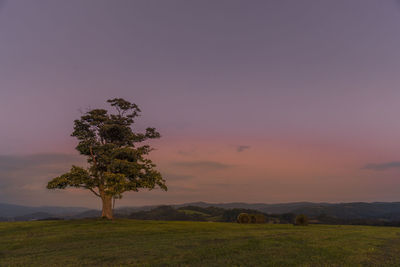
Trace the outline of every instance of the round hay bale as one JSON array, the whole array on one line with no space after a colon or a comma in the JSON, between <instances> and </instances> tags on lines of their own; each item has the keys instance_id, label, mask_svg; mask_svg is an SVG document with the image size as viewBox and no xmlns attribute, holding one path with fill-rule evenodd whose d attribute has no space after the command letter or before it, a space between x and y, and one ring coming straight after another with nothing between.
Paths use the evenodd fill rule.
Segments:
<instances>
[{"instance_id":1,"label":"round hay bale","mask_svg":"<svg viewBox=\"0 0 400 267\"><path fill-rule=\"evenodd\" d=\"M240 213L237 218L237 222L239 223L246 224L250 222L250 218L248 214L246 213Z\"/></svg>"},{"instance_id":2,"label":"round hay bale","mask_svg":"<svg viewBox=\"0 0 400 267\"><path fill-rule=\"evenodd\" d=\"M255 215L256 219L256 223L260 223L259 224L267 222L266 221L266 219L264 215L262 214L257 214Z\"/></svg>"},{"instance_id":3,"label":"round hay bale","mask_svg":"<svg viewBox=\"0 0 400 267\"><path fill-rule=\"evenodd\" d=\"M295 225L300 226L307 226L308 224L308 220L307 216L303 215L305 214L299 214L301 215L297 215L295 219Z\"/></svg>"}]
</instances>

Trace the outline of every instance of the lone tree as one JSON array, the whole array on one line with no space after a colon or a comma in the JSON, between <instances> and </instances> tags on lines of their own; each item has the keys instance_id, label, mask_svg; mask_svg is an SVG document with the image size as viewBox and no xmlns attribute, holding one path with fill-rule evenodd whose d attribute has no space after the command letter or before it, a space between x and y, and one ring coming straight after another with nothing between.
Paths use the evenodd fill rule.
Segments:
<instances>
[{"instance_id":1,"label":"lone tree","mask_svg":"<svg viewBox=\"0 0 400 267\"><path fill-rule=\"evenodd\" d=\"M135 119L141 112L138 106L121 98L115 98L107 101L116 111L112 114L104 109L94 109L87 112L78 120L74 120L74 130L72 135L78 139L79 143L76 148L81 154L87 157L88 169L73 165L70 171L49 181L47 185L47 189L64 189L68 187L84 188L90 191L102 200L102 216L112 220L113 216L112 204L113 199L120 199L125 191L137 191L142 188L153 189L157 186L166 191L167 187L160 173L155 169L156 165L146 157L152 149L149 145L140 143L150 139L160 138L160 134L153 128L147 128L145 133L135 133L131 127Z\"/></svg>"}]
</instances>

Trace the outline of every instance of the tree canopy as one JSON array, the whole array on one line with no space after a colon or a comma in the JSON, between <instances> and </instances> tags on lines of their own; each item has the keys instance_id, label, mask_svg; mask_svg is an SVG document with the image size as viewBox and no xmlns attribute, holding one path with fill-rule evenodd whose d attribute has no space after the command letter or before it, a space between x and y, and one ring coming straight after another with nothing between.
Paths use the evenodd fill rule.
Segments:
<instances>
[{"instance_id":1,"label":"tree canopy","mask_svg":"<svg viewBox=\"0 0 400 267\"><path fill-rule=\"evenodd\" d=\"M147 128L144 133L134 132L132 126L141 111L137 105L121 98L115 98L107 101L114 110L113 114L104 109L93 109L88 111L79 119L74 121L74 129L72 136L77 138L79 142L76 148L80 154L87 157L88 168L73 166L70 171L49 181L47 185L47 189L64 189L68 187L74 187L87 189L102 200L103 207L102 212L102 217L112 218L112 199L120 199L125 191L138 191L142 188L153 189L157 187L163 190L168 190L160 172L156 170L156 166L147 156L153 149L147 144L143 144L146 140L160 138L160 134L153 128Z\"/></svg>"}]
</instances>

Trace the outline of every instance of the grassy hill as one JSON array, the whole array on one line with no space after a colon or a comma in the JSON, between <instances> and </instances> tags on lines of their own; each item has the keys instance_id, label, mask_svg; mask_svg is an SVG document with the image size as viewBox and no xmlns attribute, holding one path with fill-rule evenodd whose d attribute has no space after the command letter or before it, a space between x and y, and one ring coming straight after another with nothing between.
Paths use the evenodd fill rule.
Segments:
<instances>
[{"instance_id":1,"label":"grassy hill","mask_svg":"<svg viewBox=\"0 0 400 267\"><path fill-rule=\"evenodd\" d=\"M400 228L386 227L313 225L306 227L287 225L241 225L233 223L188 222L145 221L123 219L114 221L92 220L15 222L0 222L0 266L80 266L84 265L101 266L116 266L127 265L138 266L291 266L295 265L310 266L343 266L372 265L387 266L400 265Z\"/></svg>"},{"instance_id":2,"label":"grassy hill","mask_svg":"<svg viewBox=\"0 0 400 267\"><path fill-rule=\"evenodd\" d=\"M115 209L115 216L121 218L125 218L155 220L178 220L211 221L235 221L238 214L237 212L262 213L272 218L277 218L281 222L293 221L292 217L296 214L304 214L314 220L324 224L350 224L373 225L400 226L400 202L383 202L365 203L361 202L345 203L315 203L303 202L274 204L250 203L215 203L196 202L184 204L163 206L121 207ZM50 206L34 207L0 203L0 221L23 221L47 219L51 218L68 219L78 219L99 217L102 211L76 207L60 207Z\"/></svg>"}]
</instances>

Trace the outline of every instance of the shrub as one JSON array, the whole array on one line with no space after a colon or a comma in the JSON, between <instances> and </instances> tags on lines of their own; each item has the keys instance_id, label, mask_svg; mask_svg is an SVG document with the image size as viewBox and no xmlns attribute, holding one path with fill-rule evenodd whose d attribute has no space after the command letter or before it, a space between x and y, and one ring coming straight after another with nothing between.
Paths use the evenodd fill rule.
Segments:
<instances>
[{"instance_id":1,"label":"shrub","mask_svg":"<svg viewBox=\"0 0 400 267\"><path fill-rule=\"evenodd\" d=\"M248 214L246 213L240 213L237 218L237 222L240 223L248 223L250 222L250 218Z\"/></svg>"},{"instance_id":2,"label":"shrub","mask_svg":"<svg viewBox=\"0 0 400 267\"><path fill-rule=\"evenodd\" d=\"M301 215L297 215L295 219L295 225L302 226L307 226L308 224L308 218L303 214L299 214Z\"/></svg>"}]
</instances>

